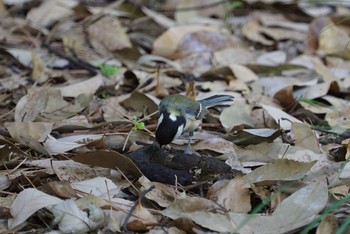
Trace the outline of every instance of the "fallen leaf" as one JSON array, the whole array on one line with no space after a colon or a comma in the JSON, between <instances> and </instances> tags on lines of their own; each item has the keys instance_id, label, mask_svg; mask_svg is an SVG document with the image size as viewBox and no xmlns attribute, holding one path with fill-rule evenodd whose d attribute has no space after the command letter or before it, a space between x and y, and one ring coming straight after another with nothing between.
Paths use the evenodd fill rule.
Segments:
<instances>
[{"instance_id":1,"label":"fallen leaf","mask_svg":"<svg viewBox=\"0 0 350 234\"><path fill-rule=\"evenodd\" d=\"M237 228L230 231L244 234L247 233L251 234L256 233L266 234L275 233L284 233L291 232L311 222L326 205L328 198L328 190L327 185L323 180L319 180L297 191L280 203L277 208L271 216L252 214L247 215L234 213L228 213L232 223L236 225ZM305 206L305 204L315 204L312 206Z\"/></svg>"},{"instance_id":2,"label":"fallen leaf","mask_svg":"<svg viewBox=\"0 0 350 234\"><path fill-rule=\"evenodd\" d=\"M104 222L104 215L101 209L96 207L92 204L90 204L88 213L83 211L79 209L76 203L71 199L70 199L57 204L49 209L55 217L53 221L54 224L58 224L60 230L65 233L84 233L90 231L96 230L98 228L103 226Z\"/></svg>"},{"instance_id":3,"label":"fallen leaf","mask_svg":"<svg viewBox=\"0 0 350 234\"><path fill-rule=\"evenodd\" d=\"M251 209L250 191L248 187L244 185L242 177L237 176L231 180L221 180L213 184L210 188L207 195L208 198L216 202L229 211L239 213L248 213Z\"/></svg>"},{"instance_id":4,"label":"fallen leaf","mask_svg":"<svg viewBox=\"0 0 350 234\"><path fill-rule=\"evenodd\" d=\"M301 123L301 121L283 111L275 107L267 105L262 105L263 109L270 115L281 128L285 130L290 130L293 122L300 123Z\"/></svg>"},{"instance_id":5,"label":"fallen leaf","mask_svg":"<svg viewBox=\"0 0 350 234\"><path fill-rule=\"evenodd\" d=\"M49 94L48 90L44 88L36 90L22 97L18 102L15 109L15 122L28 122L36 120L36 119L41 112L46 108L48 102Z\"/></svg>"},{"instance_id":6,"label":"fallen leaf","mask_svg":"<svg viewBox=\"0 0 350 234\"><path fill-rule=\"evenodd\" d=\"M72 158L74 161L82 163L87 164L113 169L118 169L122 171L126 176L130 176L134 178L138 178L142 176L142 174L140 171L132 161L128 158L117 152L109 151L111 152L105 151L94 151L92 152L91 152L80 154Z\"/></svg>"},{"instance_id":7,"label":"fallen leaf","mask_svg":"<svg viewBox=\"0 0 350 234\"><path fill-rule=\"evenodd\" d=\"M40 142L44 142L50 133L51 133L53 125L52 123L40 122L26 122L22 123L12 122L9 122L5 123L5 127L6 127L13 138L17 139L17 141L24 143L28 140L34 140Z\"/></svg>"},{"instance_id":8,"label":"fallen leaf","mask_svg":"<svg viewBox=\"0 0 350 234\"><path fill-rule=\"evenodd\" d=\"M154 41L152 54L159 55L165 57L171 57L175 52L178 49L179 45L185 36L194 32L202 31L207 32L214 32L218 30L214 27L197 25L193 25L189 26L185 25L187 26L181 26L173 27L169 29L161 35Z\"/></svg>"},{"instance_id":9,"label":"fallen leaf","mask_svg":"<svg viewBox=\"0 0 350 234\"><path fill-rule=\"evenodd\" d=\"M77 97L82 94L93 94L97 91L99 87L103 85L103 78L101 74L99 74L94 77L80 82L79 82L59 88L63 97Z\"/></svg>"},{"instance_id":10,"label":"fallen leaf","mask_svg":"<svg viewBox=\"0 0 350 234\"><path fill-rule=\"evenodd\" d=\"M242 99L235 99L231 106L227 108L224 109L220 115L220 121L224 128L229 129L230 129L238 125L245 124L252 126L254 125L250 119L251 109L251 107Z\"/></svg>"},{"instance_id":11,"label":"fallen leaf","mask_svg":"<svg viewBox=\"0 0 350 234\"><path fill-rule=\"evenodd\" d=\"M243 177L244 181L248 183L263 183L267 184L273 181L289 181L301 179L302 177L306 175L311 168L316 162L316 161L309 162L305 163L306 162L300 162L292 160L284 159L278 159L271 163L260 167L256 169L252 172L248 174Z\"/></svg>"},{"instance_id":12,"label":"fallen leaf","mask_svg":"<svg viewBox=\"0 0 350 234\"><path fill-rule=\"evenodd\" d=\"M8 222L9 228L13 230L18 226L25 222L30 216L40 209L46 207L52 206L62 202L62 200L57 198L53 196L48 195L38 190L33 188L29 188L24 190L20 193L18 195L11 207L11 213L13 218L9 219Z\"/></svg>"},{"instance_id":13,"label":"fallen leaf","mask_svg":"<svg viewBox=\"0 0 350 234\"><path fill-rule=\"evenodd\" d=\"M262 26L258 24L258 23L254 21L251 21L245 24L244 25L242 29L243 35L248 39L252 41L260 43L264 45L270 46L273 45L274 42L265 38L265 37L261 35L261 33L260 29Z\"/></svg>"},{"instance_id":14,"label":"fallen leaf","mask_svg":"<svg viewBox=\"0 0 350 234\"><path fill-rule=\"evenodd\" d=\"M71 183L72 188L79 191L106 199L110 197L119 196L123 187L119 186L117 186L114 182L109 179L105 177L96 177L91 179L77 182Z\"/></svg>"},{"instance_id":15,"label":"fallen leaf","mask_svg":"<svg viewBox=\"0 0 350 234\"><path fill-rule=\"evenodd\" d=\"M102 46L109 51L121 50L127 48L131 48L131 43L125 30L117 18L108 16L105 16L97 21L90 25L87 30L89 35L89 38L92 44L98 44ZM96 47L99 48L99 46Z\"/></svg>"}]
</instances>

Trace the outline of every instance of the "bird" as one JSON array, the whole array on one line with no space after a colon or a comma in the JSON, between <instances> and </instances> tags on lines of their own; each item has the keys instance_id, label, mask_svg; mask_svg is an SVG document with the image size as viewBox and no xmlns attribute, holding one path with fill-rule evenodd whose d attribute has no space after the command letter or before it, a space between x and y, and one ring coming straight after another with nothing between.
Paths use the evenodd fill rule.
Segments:
<instances>
[{"instance_id":1,"label":"bird","mask_svg":"<svg viewBox=\"0 0 350 234\"><path fill-rule=\"evenodd\" d=\"M159 105L159 117L155 134L156 140L160 146L167 145L171 143L171 142L185 133L188 133L189 139L187 146L185 149L185 153L190 153L190 148L191 140L195 131L201 123L206 114L208 114L208 108L232 101L233 101L234 97L229 95L216 95L197 101L189 97L179 94L175 94L164 97L161 101Z\"/></svg>"}]
</instances>

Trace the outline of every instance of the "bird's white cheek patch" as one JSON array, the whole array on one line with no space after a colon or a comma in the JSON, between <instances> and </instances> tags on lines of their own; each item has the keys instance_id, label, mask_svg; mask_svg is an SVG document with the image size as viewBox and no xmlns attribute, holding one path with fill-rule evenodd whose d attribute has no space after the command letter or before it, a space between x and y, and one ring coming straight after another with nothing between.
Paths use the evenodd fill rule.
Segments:
<instances>
[{"instance_id":1,"label":"bird's white cheek patch","mask_svg":"<svg viewBox=\"0 0 350 234\"><path fill-rule=\"evenodd\" d=\"M177 130L177 132L174 138L175 139L182 135L184 129L184 125L183 124L179 126Z\"/></svg>"},{"instance_id":2,"label":"bird's white cheek patch","mask_svg":"<svg viewBox=\"0 0 350 234\"><path fill-rule=\"evenodd\" d=\"M172 121L176 121L177 120L177 116L172 114L170 114L169 117Z\"/></svg>"}]
</instances>

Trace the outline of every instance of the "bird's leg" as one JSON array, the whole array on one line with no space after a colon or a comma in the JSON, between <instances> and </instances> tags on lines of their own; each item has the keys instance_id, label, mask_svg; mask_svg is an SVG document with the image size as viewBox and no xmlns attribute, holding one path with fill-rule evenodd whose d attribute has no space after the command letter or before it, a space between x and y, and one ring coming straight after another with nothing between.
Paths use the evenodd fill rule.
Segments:
<instances>
[{"instance_id":1,"label":"bird's leg","mask_svg":"<svg viewBox=\"0 0 350 234\"><path fill-rule=\"evenodd\" d=\"M187 154L192 154L193 152L191 148L191 141L194 134L194 132L192 131L190 132L189 133L189 138L187 146L185 148L184 153Z\"/></svg>"}]
</instances>

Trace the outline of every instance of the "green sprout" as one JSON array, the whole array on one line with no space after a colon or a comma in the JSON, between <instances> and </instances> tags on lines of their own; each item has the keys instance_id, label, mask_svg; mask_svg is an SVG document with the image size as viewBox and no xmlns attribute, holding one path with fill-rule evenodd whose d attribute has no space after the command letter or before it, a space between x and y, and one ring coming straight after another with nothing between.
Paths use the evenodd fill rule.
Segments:
<instances>
[{"instance_id":1,"label":"green sprout","mask_svg":"<svg viewBox=\"0 0 350 234\"><path fill-rule=\"evenodd\" d=\"M99 68L102 74L108 77L110 77L118 73L120 69L120 68L114 65L102 64L98 66L100 67Z\"/></svg>"},{"instance_id":2,"label":"green sprout","mask_svg":"<svg viewBox=\"0 0 350 234\"><path fill-rule=\"evenodd\" d=\"M134 125L132 129L134 131L140 130L144 130L145 129L145 125L144 122L139 122L138 118L136 118L138 117L134 115L133 117L133 121Z\"/></svg>"}]
</instances>

